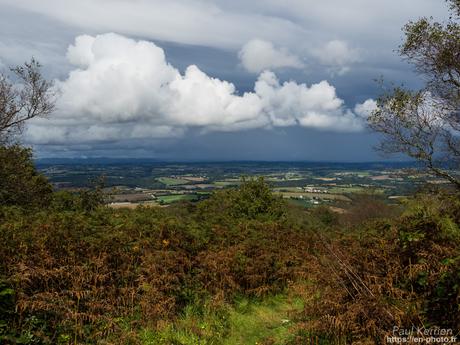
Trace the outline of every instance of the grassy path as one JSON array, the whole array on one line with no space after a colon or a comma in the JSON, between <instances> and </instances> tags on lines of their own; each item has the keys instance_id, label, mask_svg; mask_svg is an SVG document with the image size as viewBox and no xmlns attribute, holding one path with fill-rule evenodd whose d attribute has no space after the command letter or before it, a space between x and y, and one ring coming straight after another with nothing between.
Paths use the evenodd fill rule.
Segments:
<instances>
[{"instance_id":1,"label":"grassy path","mask_svg":"<svg viewBox=\"0 0 460 345\"><path fill-rule=\"evenodd\" d=\"M234 305L216 308L205 308L187 307L181 318L173 324L167 324L159 331L145 330L142 336L145 345L173 344L182 345L208 345L212 344L227 345L252 345L261 344L267 342L275 344L285 344L291 337L289 329L292 325L291 318L293 314L302 310L303 304L300 299L292 299L282 295L265 298L261 301L252 301L245 299L237 301Z\"/></svg>"}]
</instances>

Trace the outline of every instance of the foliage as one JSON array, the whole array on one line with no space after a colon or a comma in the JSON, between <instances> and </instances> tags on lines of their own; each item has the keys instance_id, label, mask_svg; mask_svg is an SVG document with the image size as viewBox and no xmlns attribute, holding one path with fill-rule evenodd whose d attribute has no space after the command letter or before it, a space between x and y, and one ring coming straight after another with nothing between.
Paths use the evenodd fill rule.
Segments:
<instances>
[{"instance_id":1,"label":"foliage","mask_svg":"<svg viewBox=\"0 0 460 345\"><path fill-rule=\"evenodd\" d=\"M26 207L42 207L48 205L52 197L52 188L45 177L39 174L36 170L32 160L31 150L16 145L7 147L0 145L0 205L16 205Z\"/></svg>"},{"instance_id":2,"label":"foliage","mask_svg":"<svg viewBox=\"0 0 460 345\"><path fill-rule=\"evenodd\" d=\"M84 189L78 192L60 191L54 192L53 195L50 206L54 211L75 211L90 212L105 205L107 200L107 198L104 192L104 177L92 181L92 188L88 189Z\"/></svg>"},{"instance_id":3,"label":"foliage","mask_svg":"<svg viewBox=\"0 0 460 345\"><path fill-rule=\"evenodd\" d=\"M403 153L423 163L429 172L444 178L451 182L456 188L460 188L460 179L456 172L460 162L460 119L459 115L460 99L460 61L458 54L460 43L459 5L458 1L450 1L452 14L447 23L439 23L427 18L422 18L415 22L409 22L404 28L406 39L399 51L401 56L414 66L427 82L423 89L416 91L410 91L401 86L387 92L379 98L377 108L369 118L368 122L371 128L384 135L380 148L385 153Z\"/></svg>"},{"instance_id":4,"label":"foliage","mask_svg":"<svg viewBox=\"0 0 460 345\"><path fill-rule=\"evenodd\" d=\"M0 323L0 341L4 342L14 337L9 329L9 325L14 317L14 305L15 307L14 291L11 287L2 280L0 280L0 316L1 314Z\"/></svg>"},{"instance_id":5,"label":"foliage","mask_svg":"<svg viewBox=\"0 0 460 345\"><path fill-rule=\"evenodd\" d=\"M275 196L262 177L255 179L247 179L243 177L241 185L236 189L230 189L215 193L208 201L204 201L201 205L202 211L211 216L214 214L219 217L226 216L231 219L276 220L280 220L285 216L286 210L286 204L281 196Z\"/></svg>"},{"instance_id":6,"label":"foliage","mask_svg":"<svg viewBox=\"0 0 460 345\"><path fill-rule=\"evenodd\" d=\"M332 225L336 225L338 222L339 218L338 214L329 209L327 206L320 206L315 208L311 211L311 215L315 218L319 220L322 224L328 226Z\"/></svg>"},{"instance_id":7,"label":"foliage","mask_svg":"<svg viewBox=\"0 0 460 345\"><path fill-rule=\"evenodd\" d=\"M406 35L406 40L400 48L401 55L408 59L416 68L418 72L422 74L427 78L428 82L427 88L435 97L439 97L444 100L453 108L458 107L460 100L460 62L456 53L460 50L460 26L458 22L460 7L460 3L455 0L449 0L451 12L451 16L446 23L432 22L432 19L422 18L415 22L410 22L404 26L404 31Z\"/></svg>"},{"instance_id":8,"label":"foliage","mask_svg":"<svg viewBox=\"0 0 460 345\"><path fill-rule=\"evenodd\" d=\"M324 241L323 272L317 278L317 282L310 293L318 293L318 298L306 306L304 313L305 324L302 329L330 339L353 341L364 338L379 344L386 335L391 335L392 326L409 329L413 326L418 327L438 327L456 330L460 327L458 310L460 303L459 255L460 251L460 205L458 195L422 195L408 202L402 215L392 220L378 220L357 225L352 231L348 229L328 238L319 236Z\"/></svg>"},{"instance_id":9,"label":"foliage","mask_svg":"<svg viewBox=\"0 0 460 345\"><path fill-rule=\"evenodd\" d=\"M131 320L135 324L155 326L162 320L172 319L183 308L211 296L220 296L228 302L241 293L246 296L261 296L282 291L292 280L302 276L301 262L309 250L310 237L289 226L272 220L274 212L270 200L277 204L278 198L269 199L264 193L266 187L261 181L256 186L252 183L249 189L252 193L264 196L263 207L251 211L246 218L217 223L215 218L206 216L214 211L190 204L167 208L112 209L100 207L89 209L75 207L78 196L60 193L48 209L33 213L21 208L3 207L0 213L0 236L5 245L0 250L0 272L14 288L17 293L15 319L8 325L19 332L29 326L23 322L33 317L47 326L43 329L32 326L33 335L45 343L54 343L67 338L74 343L84 340L90 342L120 331L124 320ZM248 189L243 188L218 194L225 200L247 200ZM228 208L221 213L231 215L234 211L234 205L228 203Z\"/></svg>"},{"instance_id":10,"label":"foliage","mask_svg":"<svg viewBox=\"0 0 460 345\"><path fill-rule=\"evenodd\" d=\"M344 215L337 215L325 207L307 210L290 206L271 193L263 180L245 180L240 187L216 192L209 199L195 203L183 203L167 207L139 207L135 209L112 209L105 207L82 207L81 195L62 192L55 193L48 207L31 213L27 207L0 206L0 278L0 299L2 340L12 343L71 344L88 343L145 344L233 344L243 343L278 344L326 343L333 341L379 341L395 326L419 325L458 328L460 221L460 204L458 195L421 195L407 202L401 214L390 212L375 200L362 200L370 207L350 207Z\"/></svg>"},{"instance_id":11,"label":"foliage","mask_svg":"<svg viewBox=\"0 0 460 345\"><path fill-rule=\"evenodd\" d=\"M104 176L103 176L93 181L92 182L92 188L83 190L84 191L79 192L77 200L77 208L87 212L96 210L99 207L105 204L105 196L103 191L105 184L105 180Z\"/></svg>"}]
</instances>

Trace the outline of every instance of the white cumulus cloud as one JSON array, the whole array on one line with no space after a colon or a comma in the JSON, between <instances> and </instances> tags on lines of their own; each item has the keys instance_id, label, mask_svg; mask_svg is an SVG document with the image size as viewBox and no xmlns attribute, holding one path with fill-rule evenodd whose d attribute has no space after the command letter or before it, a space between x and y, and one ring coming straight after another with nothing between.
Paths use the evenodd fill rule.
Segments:
<instances>
[{"instance_id":1,"label":"white cumulus cloud","mask_svg":"<svg viewBox=\"0 0 460 345\"><path fill-rule=\"evenodd\" d=\"M242 65L247 71L254 73L258 73L264 70L269 69L283 68L287 67L294 68L303 68L304 64L299 57L291 53L285 48L279 48L274 46L271 42L258 39L253 39L245 44L240 51L238 55Z\"/></svg>"},{"instance_id":2,"label":"white cumulus cloud","mask_svg":"<svg viewBox=\"0 0 460 345\"><path fill-rule=\"evenodd\" d=\"M318 58L321 63L329 67L329 71L334 74L336 73L340 75L344 74L350 70L350 65L361 60L359 50L351 47L349 45L346 41L338 40L333 40L328 42L319 48L313 50L313 55Z\"/></svg>"},{"instance_id":3,"label":"white cumulus cloud","mask_svg":"<svg viewBox=\"0 0 460 345\"><path fill-rule=\"evenodd\" d=\"M373 111L377 109L377 103L374 99L369 99L364 102L355 106L354 111L356 114L366 119L370 116Z\"/></svg>"},{"instance_id":4,"label":"white cumulus cloud","mask_svg":"<svg viewBox=\"0 0 460 345\"><path fill-rule=\"evenodd\" d=\"M96 36L83 35L76 38L75 43L68 48L67 59L75 67L65 80L56 81L57 90L60 94L56 113L49 119L35 119L28 128L27 137L31 143L48 144L117 141L125 139L156 138L181 136L191 127L217 131L232 131L253 128L265 128L296 125L327 130L352 131L363 129L361 111L369 104L357 105L353 111L346 108L342 100L337 97L335 88L325 80L309 86L292 81L281 83L273 72L265 71L259 75L253 91L239 94L231 82L211 77L194 65L189 66L183 74L167 62L163 49L151 42L141 40L137 41L120 35L111 33Z\"/></svg>"}]
</instances>

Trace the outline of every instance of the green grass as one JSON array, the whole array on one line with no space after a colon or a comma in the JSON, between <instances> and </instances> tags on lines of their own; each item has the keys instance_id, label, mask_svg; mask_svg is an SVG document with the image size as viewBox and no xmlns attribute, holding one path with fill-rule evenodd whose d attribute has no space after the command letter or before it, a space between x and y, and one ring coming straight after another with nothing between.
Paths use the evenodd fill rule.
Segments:
<instances>
[{"instance_id":1,"label":"green grass","mask_svg":"<svg viewBox=\"0 0 460 345\"><path fill-rule=\"evenodd\" d=\"M299 299L290 299L283 295L277 295L258 301L250 300L245 298L237 301L232 306L224 305L217 307L204 306L200 307L192 306L187 307L181 317L173 324L164 325L160 330L144 330L140 336L145 345L179 344L184 345L244 345L257 344L262 340L270 338L276 344L285 344L291 337L289 329L292 325L291 314L303 310L303 302Z\"/></svg>"},{"instance_id":2,"label":"green grass","mask_svg":"<svg viewBox=\"0 0 460 345\"><path fill-rule=\"evenodd\" d=\"M158 181L168 186L179 185L188 184L190 181L184 179L176 178L165 177L162 177L158 178Z\"/></svg>"},{"instance_id":3,"label":"green grass","mask_svg":"<svg viewBox=\"0 0 460 345\"><path fill-rule=\"evenodd\" d=\"M272 191L277 192L288 192L299 193L303 192L303 188L301 187L276 187L272 189L274 190Z\"/></svg>"},{"instance_id":4,"label":"green grass","mask_svg":"<svg viewBox=\"0 0 460 345\"><path fill-rule=\"evenodd\" d=\"M349 194L353 193L360 194L384 194L385 190L383 188L379 188L351 187L333 187L329 189L330 194L331 193L340 194Z\"/></svg>"},{"instance_id":5,"label":"green grass","mask_svg":"<svg viewBox=\"0 0 460 345\"><path fill-rule=\"evenodd\" d=\"M343 171L342 173L338 175L334 174L336 176L340 176L353 175L366 177L371 176L371 174L374 172L358 170L357 171L349 170L345 170L347 171Z\"/></svg>"},{"instance_id":6,"label":"green grass","mask_svg":"<svg viewBox=\"0 0 460 345\"><path fill-rule=\"evenodd\" d=\"M290 301L284 296L276 296L259 303L252 303L247 300L240 301L236 306L235 310L230 313L230 328L229 337L222 343L227 345L246 344L256 344L257 342L267 338L272 338L276 344L282 344L290 337L289 328L293 325L289 314L295 311L298 312L302 310L304 304L299 300Z\"/></svg>"},{"instance_id":7,"label":"green grass","mask_svg":"<svg viewBox=\"0 0 460 345\"><path fill-rule=\"evenodd\" d=\"M236 186L242 184L240 183L242 182L234 180L236 181L216 181L211 184L213 184L217 186Z\"/></svg>"},{"instance_id":8,"label":"green grass","mask_svg":"<svg viewBox=\"0 0 460 345\"><path fill-rule=\"evenodd\" d=\"M168 204L180 201L192 201L197 200L198 196L194 194L174 194L170 195L158 196L157 199L160 203L161 202L165 204Z\"/></svg>"},{"instance_id":9,"label":"green grass","mask_svg":"<svg viewBox=\"0 0 460 345\"><path fill-rule=\"evenodd\" d=\"M196 194L199 195L205 195L209 196L213 194L212 193L211 191L198 191L200 190L196 191Z\"/></svg>"},{"instance_id":10,"label":"green grass","mask_svg":"<svg viewBox=\"0 0 460 345\"><path fill-rule=\"evenodd\" d=\"M299 206L306 208L310 208L314 206L313 205L309 200L301 199L287 199L288 203Z\"/></svg>"},{"instance_id":11,"label":"green grass","mask_svg":"<svg viewBox=\"0 0 460 345\"><path fill-rule=\"evenodd\" d=\"M300 192L277 192L273 193L276 195L280 195L284 198L298 198L302 197L308 199L315 197L326 200L332 200L351 201L347 196L339 194L323 193L316 193L304 192L298 191Z\"/></svg>"}]
</instances>

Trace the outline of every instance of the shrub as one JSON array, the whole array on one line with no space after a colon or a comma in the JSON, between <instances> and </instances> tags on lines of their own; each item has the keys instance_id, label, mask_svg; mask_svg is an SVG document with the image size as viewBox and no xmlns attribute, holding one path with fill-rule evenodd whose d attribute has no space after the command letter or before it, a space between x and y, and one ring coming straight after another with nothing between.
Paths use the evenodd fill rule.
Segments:
<instances>
[{"instance_id":1,"label":"shrub","mask_svg":"<svg viewBox=\"0 0 460 345\"><path fill-rule=\"evenodd\" d=\"M281 220L285 217L287 210L287 205L281 196L275 196L272 192L269 186L262 177L255 179L247 179L243 177L239 188L228 189L214 193L212 197L200 204L200 209L202 213L215 219L221 221L234 221L239 219L254 220L271 220L276 221Z\"/></svg>"},{"instance_id":2,"label":"shrub","mask_svg":"<svg viewBox=\"0 0 460 345\"><path fill-rule=\"evenodd\" d=\"M121 332L122 325L127 323L132 326L154 326L163 320L171 320L187 305L218 296L229 302L237 295L260 296L284 290L293 280L306 274L302 264L309 254L311 237L275 220L281 214L283 203L263 193L263 207L231 221L233 198L245 200L250 194L236 190L213 195L216 204L225 204L227 208L220 214L227 214L229 221L220 223L214 218L204 216L202 210L209 212L214 205L203 206L183 205L180 209L140 207L136 209L85 208L78 206L79 196L63 193L57 193L52 207L33 213L21 208L7 207L0 208L0 239L5 245L0 248L0 273L16 291L15 312L7 326L20 332L30 328L32 335L44 343L56 343L70 338L73 343L83 340L93 342ZM34 320L33 326L25 320Z\"/></svg>"},{"instance_id":3,"label":"shrub","mask_svg":"<svg viewBox=\"0 0 460 345\"><path fill-rule=\"evenodd\" d=\"M402 215L392 220L369 221L353 228L346 228L333 239L321 236L324 244L319 255L324 265L321 272L316 276L316 286L314 292L321 296L312 303L307 305L304 313L306 334L314 334L334 340L346 340L350 342L367 339L376 343L382 342L385 336L390 334L394 326L410 329L412 326L450 328L454 331L460 328L459 310L460 294L460 262L459 219L460 203L457 195L441 195L421 195L408 202Z\"/></svg>"}]
</instances>

